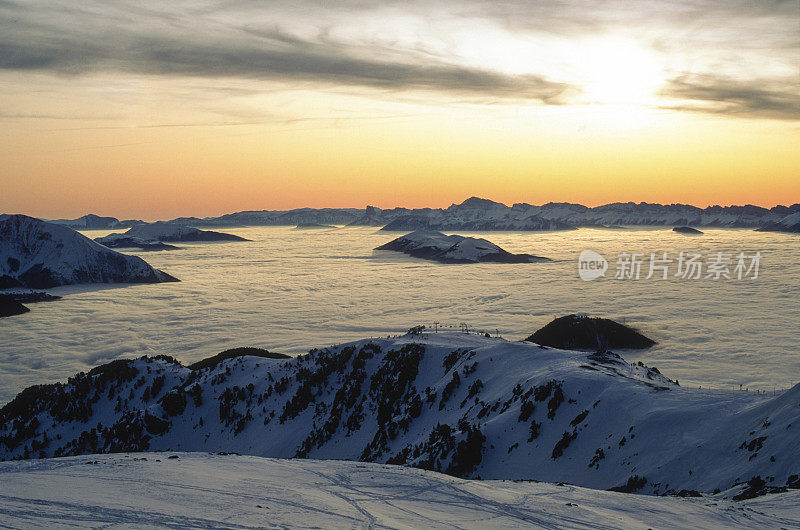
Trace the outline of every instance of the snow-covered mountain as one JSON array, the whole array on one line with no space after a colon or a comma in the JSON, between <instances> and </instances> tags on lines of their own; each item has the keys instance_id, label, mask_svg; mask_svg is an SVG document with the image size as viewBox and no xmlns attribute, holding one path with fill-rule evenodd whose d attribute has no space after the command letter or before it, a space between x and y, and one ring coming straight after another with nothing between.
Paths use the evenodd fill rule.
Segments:
<instances>
[{"instance_id":1,"label":"snow-covered mountain","mask_svg":"<svg viewBox=\"0 0 800 530\"><path fill-rule=\"evenodd\" d=\"M778 220L786 215L785 210L800 211L800 204L789 207L777 207L770 210L752 205L723 207L714 206L703 209L694 206L678 204L666 205L646 203L615 203L589 208L579 204L553 203L537 206L521 203L511 207L472 197L459 205L453 205L437 214L427 216L430 220L430 228L487 230L491 229L528 230L546 230L578 227L634 225L657 226L671 226L682 225L691 226L756 228ZM397 219L385 225L387 229L391 227L401 227L405 222ZM413 211L408 215L417 215Z\"/></svg>"},{"instance_id":2,"label":"snow-covered mountain","mask_svg":"<svg viewBox=\"0 0 800 530\"><path fill-rule=\"evenodd\" d=\"M774 223L768 224L758 229L760 231L778 231L785 232L800 233L800 211L797 211L782 218Z\"/></svg>"},{"instance_id":3,"label":"snow-covered mountain","mask_svg":"<svg viewBox=\"0 0 800 530\"><path fill-rule=\"evenodd\" d=\"M566 485L524 482L464 480L429 471L387 465L336 461L266 459L250 456L174 452L143 455L128 453L0 463L0 519L6 528L88 527L249 528L553 528L604 529L629 528L797 528L800 524L800 490L736 502L727 493L704 498L657 497L592 490Z\"/></svg>"},{"instance_id":4,"label":"snow-covered mountain","mask_svg":"<svg viewBox=\"0 0 800 530\"><path fill-rule=\"evenodd\" d=\"M399 217L386 224L381 230L389 231L426 230L462 231L477 231L498 230L521 231L556 230L567 230L576 228L576 226L562 221L545 219L537 215L531 215L520 218L507 214L492 216L475 216L471 219L464 219L458 214L453 214L446 212L430 215L410 214Z\"/></svg>"},{"instance_id":5,"label":"snow-covered mountain","mask_svg":"<svg viewBox=\"0 0 800 530\"><path fill-rule=\"evenodd\" d=\"M114 233L95 239L95 241L107 246L120 246L141 243L134 246L156 242L187 242L210 241L247 241L247 239L231 234L199 229L170 222L157 222L139 225L132 227L125 233Z\"/></svg>"},{"instance_id":6,"label":"snow-covered mountain","mask_svg":"<svg viewBox=\"0 0 800 530\"><path fill-rule=\"evenodd\" d=\"M752 205L738 206L712 206L704 208L681 204L664 205L649 203L613 203L591 208L579 204L563 203L549 203L539 206L519 202L511 206L481 198L472 197L459 204L454 204L446 208L401 208L383 209L368 205L365 209L316 209L306 208L287 211L247 211L202 219L182 218L173 221L192 226L270 225L323 224L382 227L386 230L406 231L423 230L454 231L521 230L556 230L586 227L633 225L646 226L679 226L756 228L775 225L792 213L800 212L800 203L789 206L778 206L768 209Z\"/></svg>"},{"instance_id":7,"label":"snow-covered mountain","mask_svg":"<svg viewBox=\"0 0 800 530\"><path fill-rule=\"evenodd\" d=\"M459 204L454 204L445 209L431 210L414 210L395 217L386 223L382 229L387 231L408 230L471 230L475 231L492 230L553 230L574 229L575 225L561 220L544 218L535 212L511 208L493 201L472 197Z\"/></svg>"},{"instance_id":8,"label":"snow-covered mountain","mask_svg":"<svg viewBox=\"0 0 800 530\"><path fill-rule=\"evenodd\" d=\"M407 214L411 211L406 208L400 208L400 207L388 210L385 210L372 206L367 205L365 209L364 213L347 225L350 226L381 226L401 215ZM428 211L432 211L431 209L427 209Z\"/></svg>"},{"instance_id":9,"label":"snow-covered mountain","mask_svg":"<svg viewBox=\"0 0 800 530\"><path fill-rule=\"evenodd\" d=\"M169 450L235 452L266 457L360 460L442 471L455 476L567 482L586 487L655 494L706 492L741 487L739 498L800 486L800 385L773 397L742 392L682 388L653 368L626 362L616 354L567 351L469 334L441 333L362 341L316 350L292 359L238 356L194 371L165 356L115 361L59 383L28 388L0 410L0 456L3 460L126 451Z\"/></svg>"},{"instance_id":10,"label":"snow-covered mountain","mask_svg":"<svg viewBox=\"0 0 800 530\"><path fill-rule=\"evenodd\" d=\"M217 217L209 217L201 219L195 218L180 218L174 219L170 222L192 226L222 227L227 226L295 226L301 224L317 224L344 225L352 222L365 213L365 209L349 208L324 208L320 209L306 208L301 208L287 211L244 211L227 214Z\"/></svg>"},{"instance_id":11,"label":"snow-covered mountain","mask_svg":"<svg viewBox=\"0 0 800 530\"><path fill-rule=\"evenodd\" d=\"M94 214L88 214L76 219L61 219L47 221L55 224L62 225L77 230L110 229L119 229L128 228L145 222L139 220L120 220L114 217L108 217L98 216Z\"/></svg>"},{"instance_id":12,"label":"snow-covered mountain","mask_svg":"<svg viewBox=\"0 0 800 530\"><path fill-rule=\"evenodd\" d=\"M171 276L152 267L139 257L122 254L97 243L70 228L22 215L1 215L0 220L0 288L21 286L37 289L69 284L88 283L153 283L177 280Z\"/></svg>"},{"instance_id":13,"label":"snow-covered mountain","mask_svg":"<svg viewBox=\"0 0 800 530\"><path fill-rule=\"evenodd\" d=\"M550 260L546 258L525 254L512 254L485 239L453 235L446 235L440 232L421 230L404 235L376 248L376 250L388 250L402 252L418 258L436 261L443 263L470 263L487 262L510 263L527 263Z\"/></svg>"}]
</instances>

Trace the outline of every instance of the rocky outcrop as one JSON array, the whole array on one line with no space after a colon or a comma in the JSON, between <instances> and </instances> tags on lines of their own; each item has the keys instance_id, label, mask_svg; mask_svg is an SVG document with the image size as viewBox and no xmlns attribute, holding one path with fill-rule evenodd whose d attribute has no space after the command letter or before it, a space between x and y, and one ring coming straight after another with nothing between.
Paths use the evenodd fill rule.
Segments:
<instances>
[{"instance_id":1,"label":"rocky outcrop","mask_svg":"<svg viewBox=\"0 0 800 530\"><path fill-rule=\"evenodd\" d=\"M30 311L29 309L9 295L0 294L0 317L7 317L26 313Z\"/></svg>"}]
</instances>

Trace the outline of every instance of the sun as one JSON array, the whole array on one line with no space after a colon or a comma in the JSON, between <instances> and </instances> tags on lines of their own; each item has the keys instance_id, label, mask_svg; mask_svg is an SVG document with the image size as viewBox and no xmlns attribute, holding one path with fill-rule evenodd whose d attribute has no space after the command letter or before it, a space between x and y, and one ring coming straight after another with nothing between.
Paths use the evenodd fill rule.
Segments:
<instances>
[{"instance_id":1,"label":"sun","mask_svg":"<svg viewBox=\"0 0 800 530\"><path fill-rule=\"evenodd\" d=\"M472 31L467 39L459 40L454 53L465 64L479 68L487 68L511 76L532 74L575 87L575 95L570 97L569 103L580 105L627 105L633 107L656 106L658 89L665 83L664 57L648 46L632 38L608 34L601 36L577 38L525 38L502 31L493 31L485 29Z\"/></svg>"},{"instance_id":2,"label":"sun","mask_svg":"<svg viewBox=\"0 0 800 530\"><path fill-rule=\"evenodd\" d=\"M585 103L602 104L645 106L654 102L658 90L664 82L664 73L658 55L630 41L618 39L606 39L582 43L575 51L573 67L577 83L582 91L582 99Z\"/></svg>"}]
</instances>

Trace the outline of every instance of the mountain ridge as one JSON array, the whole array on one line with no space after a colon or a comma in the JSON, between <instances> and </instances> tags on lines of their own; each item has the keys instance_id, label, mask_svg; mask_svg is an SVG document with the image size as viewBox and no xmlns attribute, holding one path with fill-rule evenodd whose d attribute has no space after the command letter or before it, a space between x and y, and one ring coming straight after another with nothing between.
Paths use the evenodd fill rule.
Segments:
<instances>
[{"instance_id":1,"label":"mountain ridge","mask_svg":"<svg viewBox=\"0 0 800 530\"><path fill-rule=\"evenodd\" d=\"M792 429L800 428L800 384L776 397L740 392L688 389L640 363L629 364L616 354L566 351L468 334L442 333L364 340L319 350L287 360L245 356L224 360L210 369L190 370L167 356L113 362L63 383L30 387L0 410L0 456L3 460L106 452L167 450L236 452L269 457L357 460L406 465L471 478L497 478L567 482L587 487L653 494L724 490L749 481L771 491L800 486L796 458L800 442Z\"/></svg>"},{"instance_id":2,"label":"mountain ridge","mask_svg":"<svg viewBox=\"0 0 800 530\"><path fill-rule=\"evenodd\" d=\"M704 208L680 203L665 204L642 202L616 202L592 207L566 202L537 205L521 202L511 206L479 197L470 197L460 203L443 208L412 208L398 207L386 209L370 206L363 208L300 208L288 210L249 210L230 213L214 217L179 217L168 222L200 227L276 226L296 226L300 224L316 224L383 227L388 230L558 230L585 227L597 227L627 225L640 226L694 226L744 228L763 228L778 231L796 231L797 220L790 224L788 217L800 211L800 204L780 205L768 208L753 205L709 206ZM115 218L103 218L122 223L129 223Z\"/></svg>"}]
</instances>

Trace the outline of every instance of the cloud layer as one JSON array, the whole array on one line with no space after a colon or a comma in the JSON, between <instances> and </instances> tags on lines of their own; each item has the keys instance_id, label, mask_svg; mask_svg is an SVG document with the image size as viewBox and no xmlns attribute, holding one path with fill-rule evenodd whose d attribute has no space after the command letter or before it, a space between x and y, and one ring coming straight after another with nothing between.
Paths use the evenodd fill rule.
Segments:
<instances>
[{"instance_id":1,"label":"cloud layer","mask_svg":"<svg viewBox=\"0 0 800 530\"><path fill-rule=\"evenodd\" d=\"M313 39L299 37L273 27L255 30L249 25L207 26L199 31L185 29L183 20L172 27L164 27L165 15L138 15L133 24L105 26L102 15L68 10L36 17L37 12L3 0L1 26L9 29L0 33L0 70L42 70L71 75L108 71L172 76L231 77L354 86L394 90L419 89L454 94L537 100L547 104L559 104L572 88L568 83L551 81L540 75L508 75L495 71L447 62L444 58L423 58L414 54L398 57L386 57L391 50L377 48L370 51L363 42L337 42L323 35ZM107 12L108 21L117 18ZM68 18L81 19L70 23Z\"/></svg>"},{"instance_id":2,"label":"cloud layer","mask_svg":"<svg viewBox=\"0 0 800 530\"><path fill-rule=\"evenodd\" d=\"M760 80L742 82L712 76L682 77L671 80L663 90L663 96L690 102L681 106L672 107L678 110L684 110L773 119L800 120L800 95L797 91L798 86L775 84Z\"/></svg>"},{"instance_id":3,"label":"cloud layer","mask_svg":"<svg viewBox=\"0 0 800 530\"><path fill-rule=\"evenodd\" d=\"M30 1L0 0L0 70L49 72L70 75L109 72L181 77L240 78L293 83L357 87L392 91L427 90L458 98L469 96L498 101L525 100L551 104L568 103L582 88L555 66L559 57L551 51L563 43L593 35L620 34L666 57L670 81L660 90L666 107L741 116L798 120L798 57L800 53L800 0L730 1L687 0L670 2L643 0L636 2L523 1L491 2L472 0L438 4L367 0L332 3L312 0L262 2L235 0L201 3L169 2ZM530 65L530 71L513 74L489 64L473 64L458 53L462 41L468 41L471 29L489 27L531 44ZM516 58L506 56L501 58L512 65Z\"/></svg>"}]
</instances>

